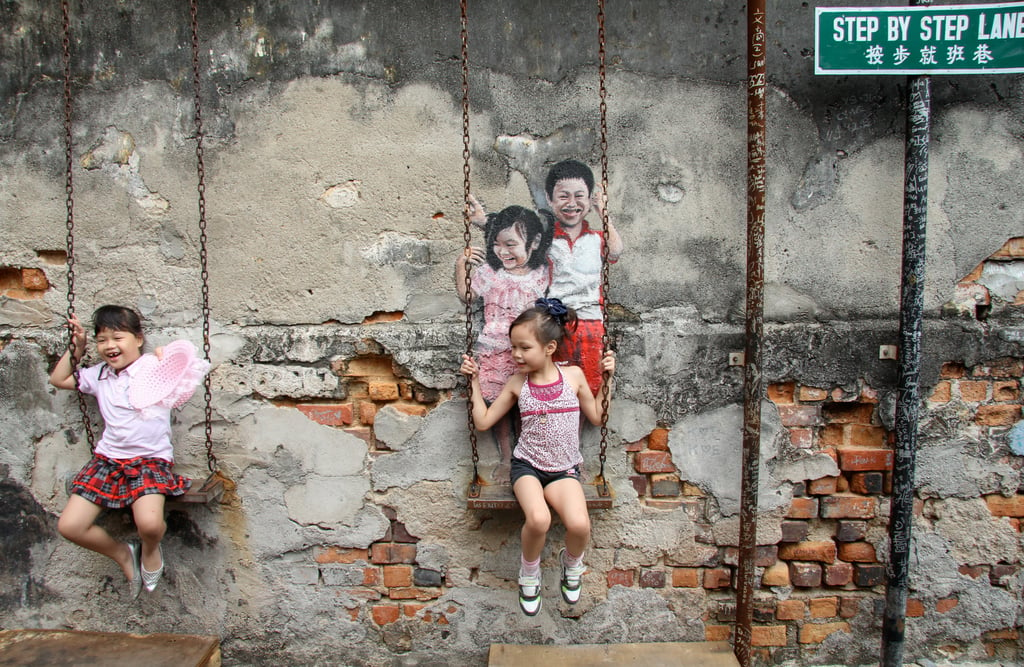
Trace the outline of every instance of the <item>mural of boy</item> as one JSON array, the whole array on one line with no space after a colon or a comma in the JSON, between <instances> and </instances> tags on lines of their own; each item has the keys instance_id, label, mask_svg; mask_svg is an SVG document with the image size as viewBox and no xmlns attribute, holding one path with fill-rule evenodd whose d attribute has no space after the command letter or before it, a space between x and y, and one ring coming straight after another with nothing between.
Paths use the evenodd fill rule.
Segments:
<instances>
[{"instance_id":1,"label":"mural of boy","mask_svg":"<svg viewBox=\"0 0 1024 667\"><path fill-rule=\"evenodd\" d=\"M600 228L592 229L586 218L592 208L600 221L606 204L605 195L595 184L593 173L588 166L576 160L564 160L551 167L545 181L547 203L554 218L553 240L547 255L553 265L548 297L556 298L576 310L579 319L575 331L569 332L555 354L555 361L564 361L582 368L592 391L596 397L601 384L602 339L604 332L604 323L601 316L601 304L605 296L601 290L602 246L604 242ZM609 219L607 233L607 261L616 262L625 249L621 237Z\"/></svg>"}]
</instances>

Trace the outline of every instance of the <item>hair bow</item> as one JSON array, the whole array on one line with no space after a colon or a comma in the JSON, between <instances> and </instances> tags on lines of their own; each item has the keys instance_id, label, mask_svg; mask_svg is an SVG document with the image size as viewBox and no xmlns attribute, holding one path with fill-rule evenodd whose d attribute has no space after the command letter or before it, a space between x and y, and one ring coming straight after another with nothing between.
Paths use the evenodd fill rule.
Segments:
<instances>
[{"instance_id":1,"label":"hair bow","mask_svg":"<svg viewBox=\"0 0 1024 667\"><path fill-rule=\"evenodd\" d=\"M564 325L566 316L569 312L560 299L554 298L542 298L536 300L534 305L543 310L558 321L559 323Z\"/></svg>"}]
</instances>

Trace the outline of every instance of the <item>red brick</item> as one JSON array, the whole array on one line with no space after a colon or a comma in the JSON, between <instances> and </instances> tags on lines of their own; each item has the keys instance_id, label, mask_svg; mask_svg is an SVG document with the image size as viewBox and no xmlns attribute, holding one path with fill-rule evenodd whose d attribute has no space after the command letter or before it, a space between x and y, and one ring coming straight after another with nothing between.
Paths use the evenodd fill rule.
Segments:
<instances>
[{"instance_id":1,"label":"red brick","mask_svg":"<svg viewBox=\"0 0 1024 667\"><path fill-rule=\"evenodd\" d=\"M1002 402L1005 401L1016 401L1020 399L1020 389L1019 382L1015 380L1006 380L1004 381L997 381L993 382L993 400Z\"/></svg>"},{"instance_id":2,"label":"red brick","mask_svg":"<svg viewBox=\"0 0 1024 667\"><path fill-rule=\"evenodd\" d=\"M864 495L881 494L885 492L885 475L881 472L858 472L850 475L849 490L855 493Z\"/></svg>"},{"instance_id":3,"label":"red brick","mask_svg":"<svg viewBox=\"0 0 1024 667\"><path fill-rule=\"evenodd\" d=\"M315 557L315 561L320 564L333 563L339 563L350 564L359 561L364 561L368 560L368 549L345 548L334 546L328 546L317 551Z\"/></svg>"},{"instance_id":4,"label":"red brick","mask_svg":"<svg viewBox=\"0 0 1024 667\"><path fill-rule=\"evenodd\" d=\"M684 496L699 497L705 496L704 491L697 485L684 481L682 484L682 493Z\"/></svg>"},{"instance_id":5,"label":"red brick","mask_svg":"<svg viewBox=\"0 0 1024 667\"><path fill-rule=\"evenodd\" d=\"M780 527L782 538L781 542L800 542L805 540L809 532L809 523L806 521L800 521L786 520L781 522Z\"/></svg>"},{"instance_id":6,"label":"red brick","mask_svg":"<svg viewBox=\"0 0 1024 667\"><path fill-rule=\"evenodd\" d=\"M832 564L826 565L824 569L824 583L826 586L835 587L845 586L853 581L853 564L841 561Z\"/></svg>"},{"instance_id":7,"label":"red brick","mask_svg":"<svg viewBox=\"0 0 1024 667\"><path fill-rule=\"evenodd\" d=\"M833 622L831 623L806 623L800 628L799 639L799 643L804 644L814 644L821 643L827 637L835 632L843 632L850 633L850 627L848 622Z\"/></svg>"},{"instance_id":8,"label":"red brick","mask_svg":"<svg viewBox=\"0 0 1024 667\"><path fill-rule=\"evenodd\" d=\"M296 406L298 410L304 414L311 420L324 425L333 426L338 426L351 425L353 422L353 410L351 402L342 404L300 404Z\"/></svg>"},{"instance_id":9,"label":"red brick","mask_svg":"<svg viewBox=\"0 0 1024 667\"><path fill-rule=\"evenodd\" d=\"M783 426L790 427L806 427L818 425L820 422L820 406L816 405L779 405L778 410Z\"/></svg>"},{"instance_id":10,"label":"red brick","mask_svg":"<svg viewBox=\"0 0 1024 667\"><path fill-rule=\"evenodd\" d=\"M643 496L647 495L648 485L648 476L639 474L637 475L631 475L629 479L638 496Z\"/></svg>"},{"instance_id":11,"label":"red brick","mask_svg":"<svg viewBox=\"0 0 1024 667\"><path fill-rule=\"evenodd\" d=\"M822 568L819 563L799 562L794 561L789 563L790 582L794 586L804 588L815 588L821 586L822 576Z\"/></svg>"},{"instance_id":12,"label":"red brick","mask_svg":"<svg viewBox=\"0 0 1024 667\"><path fill-rule=\"evenodd\" d=\"M731 584L732 571L728 568L709 568L704 571L703 587L707 589L728 588Z\"/></svg>"},{"instance_id":13,"label":"red brick","mask_svg":"<svg viewBox=\"0 0 1024 667\"><path fill-rule=\"evenodd\" d=\"M888 449L877 449L844 447L838 450L840 467L844 472L863 471L887 471L892 469L893 463L893 451Z\"/></svg>"},{"instance_id":14,"label":"red brick","mask_svg":"<svg viewBox=\"0 0 1024 667\"><path fill-rule=\"evenodd\" d=\"M642 451L646 446L646 441L643 439L632 443L628 443L625 448L626 451L631 453L636 452Z\"/></svg>"},{"instance_id":15,"label":"red brick","mask_svg":"<svg viewBox=\"0 0 1024 667\"><path fill-rule=\"evenodd\" d=\"M634 461L634 466L637 472L644 473L672 473L677 471L672 461L670 452L664 451L643 451L636 453Z\"/></svg>"},{"instance_id":16,"label":"red brick","mask_svg":"<svg viewBox=\"0 0 1024 667\"><path fill-rule=\"evenodd\" d=\"M991 566L989 578L991 584L997 586L1007 586L1011 577L1016 575L1018 569L1017 565L1002 563L998 563Z\"/></svg>"},{"instance_id":17,"label":"red brick","mask_svg":"<svg viewBox=\"0 0 1024 667\"><path fill-rule=\"evenodd\" d=\"M869 519L875 516L876 503L875 498L850 495L835 495L821 498L820 511L821 518L832 519Z\"/></svg>"},{"instance_id":18,"label":"red brick","mask_svg":"<svg viewBox=\"0 0 1024 667\"><path fill-rule=\"evenodd\" d=\"M972 376L979 377L1021 377L1024 373L1024 360L1006 357L997 359L972 367L971 372Z\"/></svg>"},{"instance_id":19,"label":"red brick","mask_svg":"<svg viewBox=\"0 0 1024 667\"><path fill-rule=\"evenodd\" d=\"M383 568L383 584L387 587L408 587L412 585L413 581L413 568L409 565L385 565Z\"/></svg>"},{"instance_id":20,"label":"red brick","mask_svg":"<svg viewBox=\"0 0 1024 667\"><path fill-rule=\"evenodd\" d=\"M818 514L819 504L819 500L815 498L801 498L793 498L791 506L785 518L794 519L808 519L815 518Z\"/></svg>"},{"instance_id":21,"label":"red brick","mask_svg":"<svg viewBox=\"0 0 1024 667\"><path fill-rule=\"evenodd\" d=\"M701 583L700 570L697 568L689 568L681 567L679 568L672 568L672 573L671 584L674 587L689 588L699 588Z\"/></svg>"},{"instance_id":22,"label":"red brick","mask_svg":"<svg viewBox=\"0 0 1024 667\"><path fill-rule=\"evenodd\" d=\"M958 567L958 572L973 579L976 579L988 573L987 567L983 566L972 566L964 564Z\"/></svg>"},{"instance_id":23,"label":"red brick","mask_svg":"<svg viewBox=\"0 0 1024 667\"><path fill-rule=\"evenodd\" d=\"M425 601L435 599L441 596L442 592L440 589L426 589L414 587L399 587L388 590L388 598L395 600L402 600L413 599Z\"/></svg>"},{"instance_id":24,"label":"red brick","mask_svg":"<svg viewBox=\"0 0 1024 667\"><path fill-rule=\"evenodd\" d=\"M837 597L826 597L822 598L817 598L809 600L809 607L810 617L813 619L830 618L838 615L839 601Z\"/></svg>"},{"instance_id":25,"label":"red brick","mask_svg":"<svg viewBox=\"0 0 1024 667\"><path fill-rule=\"evenodd\" d=\"M398 403L393 405L397 411L407 415L421 417L423 417L427 415L429 411L429 407L425 405Z\"/></svg>"},{"instance_id":26,"label":"red brick","mask_svg":"<svg viewBox=\"0 0 1024 667\"><path fill-rule=\"evenodd\" d=\"M382 573L380 567L365 567L363 570L363 579L362 586L373 587L380 586L382 583Z\"/></svg>"},{"instance_id":27,"label":"red brick","mask_svg":"<svg viewBox=\"0 0 1024 667\"><path fill-rule=\"evenodd\" d=\"M776 606L776 618L779 620L803 620L805 615L806 605L802 600L792 599L787 600L780 600Z\"/></svg>"},{"instance_id":28,"label":"red brick","mask_svg":"<svg viewBox=\"0 0 1024 667\"><path fill-rule=\"evenodd\" d=\"M375 422L375 418L378 407L377 405L371 401L361 401L359 404L359 422L365 425L373 425Z\"/></svg>"},{"instance_id":29,"label":"red brick","mask_svg":"<svg viewBox=\"0 0 1024 667\"><path fill-rule=\"evenodd\" d=\"M836 557L836 545L833 540L825 541L808 541L796 543L785 543L779 546L778 556L780 560L811 561L830 563L834 562Z\"/></svg>"},{"instance_id":30,"label":"red brick","mask_svg":"<svg viewBox=\"0 0 1024 667\"><path fill-rule=\"evenodd\" d=\"M641 588L664 588L666 584L666 573L662 570L646 569L642 569L639 578L639 584Z\"/></svg>"},{"instance_id":31,"label":"red brick","mask_svg":"<svg viewBox=\"0 0 1024 667\"><path fill-rule=\"evenodd\" d=\"M372 401L389 401L396 400L400 397L398 385L394 382L376 381L372 381L368 383L368 394Z\"/></svg>"},{"instance_id":32,"label":"red brick","mask_svg":"<svg viewBox=\"0 0 1024 667\"><path fill-rule=\"evenodd\" d=\"M977 410L974 422L982 426L1012 426L1021 416L1021 406L1008 404L1001 404L997 405L988 405L980 406Z\"/></svg>"},{"instance_id":33,"label":"red brick","mask_svg":"<svg viewBox=\"0 0 1024 667\"><path fill-rule=\"evenodd\" d=\"M45 274L42 270L35 268L21 268L21 283L26 290L33 290L37 291L46 290L51 286Z\"/></svg>"},{"instance_id":34,"label":"red brick","mask_svg":"<svg viewBox=\"0 0 1024 667\"><path fill-rule=\"evenodd\" d=\"M880 585L885 582L885 569L883 565L877 564L866 564L858 563L854 565L854 582L857 586L864 587L871 587Z\"/></svg>"},{"instance_id":35,"label":"red brick","mask_svg":"<svg viewBox=\"0 0 1024 667\"><path fill-rule=\"evenodd\" d=\"M877 562L875 547L871 544L866 542L850 542L846 543L841 543L838 548L838 555L841 560L849 562L864 562L868 563Z\"/></svg>"},{"instance_id":36,"label":"red brick","mask_svg":"<svg viewBox=\"0 0 1024 667\"><path fill-rule=\"evenodd\" d=\"M415 563L417 549L415 545L405 544L375 543L371 547L370 555L372 563L383 564Z\"/></svg>"},{"instance_id":37,"label":"red brick","mask_svg":"<svg viewBox=\"0 0 1024 667\"><path fill-rule=\"evenodd\" d=\"M818 479L810 481L807 486L807 492L812 495L830 495L835 493L837 488L837 477L823 477Z\"/></svg>"},{"instance_id":38,"label":"red brick","mask_svg":"<svg viewBox=\"0 0 1024 667\"><path fill-rule=\"evenodd\" d=\"M959 602L958 598L945 598L937 601L935 606L936 612L944 614L958 606Z\"/></svg>"},{"instance_id":39,"label":"red brick","mask_svg":"<svg viewBox=\"0 0 1024 667\"><path fill-rule=\"evenodd\" d=\"M763 587L787 587L791 584L788 564L784 562L779 562L767 568L763 571L761 583Z\"/></svg>"},{"instance_id":40,"label":"red brick","mask_svg":"<svg viewBox=\"0 0 1024 667\"><path fill-rule=\"evenodd\" d=\"M816 401L824 401L828 396L828 390L811 386L800 386L798 396L800 401L805 401L809 402Z\"/></svg>"},{"instance_id":41,"label":"red brick","mask_svg":"<svg viewBox=\"0 0 1024 667\"><path fill-rule=\"evenodd\" d=\"M674 510L684 505L683 500L679 499L655 499L645 499L644 504L648 507L657 509Z\"/></svg>"},{"instance_id":42,"label":"red brick","mask_svg":"<svg viewBox=\"0 0 1024 667\"><path fill-rule=\"evenodd\" d=\"M732 626L728 625L705 625L705 640L711 642L718 642L727 641L730 639L731 635Z\"/></svg>"},{"instance_id":43,"label":"red brick","mask_svg":"<svg viewBox=\"0 0 1024 667\"><path fill-rule=\"evenodd\" d=\"M985 401L988 397L989 382L985 381L973 381L961 380L958 385L960 396L963 401L979 403Z\"/></svg>"},{"instance_id":44,"label":"red brick","mask_svg":"<svg viewBox=\"0 0 1024 667\"><path fill-rule=\"evenodd\" d=\"M403 603L402 608L404 616L409 617L415 617L418 612L426 607L426 605L422 603ZM425 616L423 620L427 620Z\"/></svg>"},{"instance_id":45,"label":"red brick","mask_svg":"<svg viewBox=\"0 0 1024 667\"><path fill-rule=\"evenodd\" d=\"M650 475L650 494L655 497L675 497L681 495L682 487L678 475L666 473L659 473Z\"/></svg>"},{"instance_id":46,"label":"red brick","mask_svg":"<svg viewBox=\"0 0 1024 667\"><path fill-rule=\"evenodd\" d=\"M609 588L616 585L620 585L626 587L632 587L634 582L634 572L631 570L614 569L607 572L607 584Z\"/></svg>"},{"instance_id":47,"label":"red brick","mask_svg":"<svg viewBox=\"0 0 1024 667\"><path fill-rule=\"evenodd\" d=\"M940 377L947 379L957 379L965 376L966 370L963 364L958 362L947 362L942 365L940 373Z\"/></svg>"},{"instance_id":48,"label":"red brick","mask_svg":"<svg viewBox=\"0 0 1024 667\"><path fill-rule=\"evenodd\" d=\"M793 404L796 386L794 382L786 382L782 383L770 384L767 389L768 398L778 405L786 405Z\"/></svg>"},{"instance_id":49,"label":"red brick","mask_svg":"<svg viewBox=\"0 0 1024 667\"><path fill-rule=\"evenodd\" d=\"M984 497L989 510L992 515L996 516L1017 517L1017 518L1024 517L1024 494L1019 494L1008 497L996 494L991 494Z\"/></svg>"},{"instance_id":50,"label":"red brick","mask_svg":"<svg viewBox=\"0 0 1024 667\"><path fill-rule=\"evenodd\" d=\"M852 618L859 613L862 597L844 596L840 598L840 604L839 615L843 618Z\"/></svg>"},{"instance_id":51,"label":"red brick","mask_svg":"<svg viewBox=\"0 0 1024 667\"><path fill-rule=\"evenodd\" d=\"M377 625L385 625L397 621L401 615L401 607L394 605L374 605L371 610L371 614L374 621Z\"/></svg>"},{"instance_id":52,"label":"red brick","mask_svg":"<svg viewBox=\"0 0 1024 667\"><path fill-rule=\"evenodd\" d=\"M1019 631L1015 628L1007 628L1003 629L984 632L981 636L987 640L1017 640L1019 637Z\"/></svg>"},{"instance_id":53,"label":"red brick","mask_svg":"<svg viewBox=\"0 0 1024 667\"><path fill-rule=\"evenodd\" d=\"M831 403L824 406L822 410L822 416L827 422L836 423L859 424L871 424L872 417L875 405L859 403Z\"/></svg>"},{"instance_id":54,"label":"red brick","mask_svg":"<svg viewBox=\"0 0 1024 667\"><path fill-rule=\"evenodd\" d=\"M906 606L905 615L908 617L923 617L925 613L924 605L920 600L911 598L906 600Z\"/></svg>"},{"instance_id":55,"label":"red brick","mask_svg":"<svg viewBox=\"0 0 1024 667\"><path fill-rule=\"evenodd\" d=\"M751 646L787 646L787 629L785 625L778 625L776 626L755 626L751 627Z\"/></svg>"},{"instance_id":56,"label":"red brick","mask_svg":"<svg viewBox=\"0 0 1024 667\"><path fill-rule=\"evenodd\" d=\"M789 430L790 443L795 447L803 449L807 449L813 447L814 443L814 430L810 428L795 428Z\"/></svg>"},{"instance_id":57,"label":"red brick","mask_svg":"<svg viewBox=\"0 0 1024 667\"><path fill-rule=\"evenodd\" d=\"M934 403L947 403L951 398L951 384L949 380L944 380L937 383L931 394L927 400Z\"/></svg>"},{"instance_id":58,"label":"red brick","mask_svg":"<svg viewBox=\"0 0 1024 667\"><path fill-rule=\"evenodd\" d=\"M655 428L648 436L648 448L657 451L669 451L669 430L664 428Z\"/></svg>"},{"instance_id":59,"label":"red brick","mask_svg":"<svg viewBox=\"0 0 1024 667\"><path fill-rule=\"evenodd\" d=\"M847 426L847 444L851 446L860 447L884 447L887 443L887 433L884 428L875 426L856 424L851 424Z\"/></svg>"},{"instance_id":60,"label":"red brick","mask_svg":"<svg viewBox=\"0 0 1024 667\"><path fill-rule=\"evenodd\" d=\"M778 547L774 545L764 545L755 547L754 558L754 563L756 567L769 567L776 563L778 558ZM739 549L736 547L727 547L722 549L721 558L721 562L728 565L737 566L739 561Z\"/></svg>"},{"instance_id":61,"label":"red brick","mask_svg":"<svg viewBox=\"0 0 1024 667\"><path fill-rule=\"evenodd\" d=\"M844 425L840 424L828 424L821 429L819 436L819 441L821 445L836 446L840 446L845 444L845 438L846 430Z\"/></svg>"}]
</instances>

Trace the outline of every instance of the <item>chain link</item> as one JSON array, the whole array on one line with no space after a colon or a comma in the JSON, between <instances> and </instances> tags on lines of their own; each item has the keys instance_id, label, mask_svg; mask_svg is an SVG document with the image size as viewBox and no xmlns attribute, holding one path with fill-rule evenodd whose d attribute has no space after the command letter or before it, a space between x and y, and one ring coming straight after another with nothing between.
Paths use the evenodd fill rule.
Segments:
<instances>
[{"instance_id":1,"label":"chain link","mask_svg":"<svg viewBox=\"0 0 1024 667\"><path fill-rule=\"evenodd\" d=\"M470 198L471 194L469 81L468 30L468 13L467 0L460 0L461 24L460 36L461 41L462 94L463 148L462 152L464 183L463 215L464 229L463 235L464 243L464 252L468 254L471 250ZM478 467L479 457L477 436L472 414L473 398L472 383L467 382L467 424L472 450L473 478L470 485L469 496L474 497L479 495L480 480ZM473 339L472 299L468 297L472 293L470 272L466 270L464 292L467 296L465 300L465 354L472 355Z\"/></svg>"},{"instance_id":2,"label":"chain link","mask_svg":"<svg viewBox=\"0 0 1024 667\"><path fill-rule=\"evenodd\" d=\"M601 211L602 223L602 239L601 294L599 299L602 317L602 350L606 352L609 348L608 321L606 303L609 286L609 260L608 256L609 228L608 195L608 143L607 112L605 0L598 0L599 91L600 137L601 195L603 199ZM601 388L602 417L600 431L600 479L604 485L604 472L607 455L607 444L609 430L607 426L610 401L610 375L605 371Z\"/></svg>"},{"instance_id":3,"label":"chain link","mask_svg":"<svg viewBox=\"0 0 1024 667\"><path fill-rule=\"evenodd\" d=\"M204 134L202 119L198 13L197 0L190 0L191 36L191 46L193 77L194 107L194 121L196 137L197 185L198 199L201 282L202 294L203 350L205 359L210 362L210 319L206 205L205 194L205 171L203 142ZM208 372L204 379L205 421L205 443L208 469L212 472L217 472L218 462L213 452L212 437L212 399L211 376Z\"/></svg>"},{"instance_id":4,"label":"chain link","mask_svg":"<svg viewBox=\"0 0 1024 667\"><path fill-rule=\"evenodd\" d=\"M70 44L71 40L69 0L62 0L62 47L64 110L64 131L66 179L65 184L66 199L67 293L68 304L66 312L69 319L75 315L75 265L74 226L73 147L72 126L73 108L72 101ZM79 384L78 352L72 326L69 320L68 327L69 342L68 351L69 362L75 381L78 404L85 432L91 451L95 449L95 439L85 397L81 391L77 391ZM85 355L85 350L81 350L81 354Z\"/></svg>"}]
</instances>

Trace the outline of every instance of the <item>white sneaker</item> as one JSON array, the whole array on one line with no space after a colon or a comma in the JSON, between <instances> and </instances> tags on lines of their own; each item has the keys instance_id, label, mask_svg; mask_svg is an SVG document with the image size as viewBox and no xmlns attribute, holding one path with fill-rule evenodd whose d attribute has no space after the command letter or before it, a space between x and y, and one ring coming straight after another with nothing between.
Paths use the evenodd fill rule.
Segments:
<instances>
[{"instance_id":1,"label":"white sneaker","mask_svg":"<svg viewBox=\"0 0 1024 667\"><path fill-rule=\"evenodd\" d=\"M582 576L586 571L586 567L581 561L579 565L571 567L565 564L565 559L566 551L563 547L559 554L559 559L561 566L561 584L560 588L563 599L570 604L574 604L578 602L581 596L582 588Z\"/></svg>"},{"instance_id":2,"label":"white sneaker","mask_svg":"<svg viewBox=\"0 0 1024 667\"><path fill-rule=\"evenodd\" d=\"M540 595L541 589L541 581L540 576L532 576L526 575L520 570L518 578L519 594L518 601L521 609L527 616L535 616L540 610L542 602Z\"/></svg>"}]
</instances>

